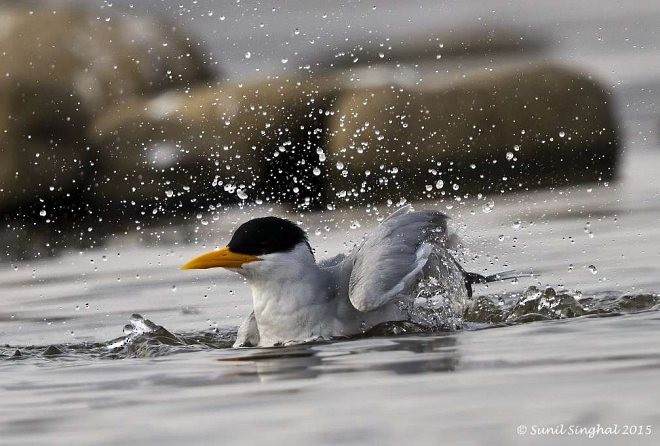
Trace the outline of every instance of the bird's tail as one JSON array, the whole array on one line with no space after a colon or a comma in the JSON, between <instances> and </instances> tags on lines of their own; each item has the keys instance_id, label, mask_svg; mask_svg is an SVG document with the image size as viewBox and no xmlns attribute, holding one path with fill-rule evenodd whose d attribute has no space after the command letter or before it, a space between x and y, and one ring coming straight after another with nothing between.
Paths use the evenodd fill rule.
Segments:
<instances>
[{"instance_id":1,"label":"bird's tail","mask_svg":"<svg viewBox=\"0 0 660 446\"><path fill-rule=\"evenodd\" d=\"M539 275L530 271L526 272L511 270L485 276L477 273L469 272L464 272L465 283L468 293L468 297L472 297L473 292L472 287L473 284L481 284L502 281L525 277L535 277Z\"/></svg>"}]
</instances>

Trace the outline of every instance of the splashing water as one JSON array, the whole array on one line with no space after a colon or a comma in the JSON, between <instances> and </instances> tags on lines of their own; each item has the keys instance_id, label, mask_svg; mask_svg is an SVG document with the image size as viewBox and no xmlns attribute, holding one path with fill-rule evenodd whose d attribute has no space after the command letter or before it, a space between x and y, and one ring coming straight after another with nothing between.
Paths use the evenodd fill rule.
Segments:
<instances>
[{"instance_id":1,"label":"splashing water","mask_svg":"<svg viewBox=\"0 0 660 446\"><path fill-rule=\"evenodd\" d=\"M571 293L566 291L559 293L553 288L540 289L532 285L522 295L515 293L502 296L479 296L469 300L465 311L464 318L466 322L488 324L499 323L514 324L544 320L565 319L583 316L612 316L620 314L660 309L660 294L616 295L606 293L585 297L579 292ZM494 299L498 300L497 304Z\"/></svg>"},{"instance_id":2,"label":"splashing water","mask_svg":"<svg viewBox=\"0 0 660 446\"><path fill-rule=\"evenodd\" d=\"M436 257L417 287L414 303L409 309L412 322L398 322L381 324L356 337L395 336L410 334L434 333L462 328L472 330L502 325L513 325L533 322L575 318L612 316L660 309L660 294L618 295L609 292L583 297L581 293L558 292L552 288L542 290L532 285L522 293L510 293L502 295L485 295L468 298L465 293L461 294L458 277L451 279L447 274L435 275L440 270L452 270L440 257ZM174 333L138 314L133 314L123 329L125 335L108 342L37 346L0 346L0 358L8 360L20 360L30 358L42 358L52 360L73 360L86 358L119 359L134 357L153 357L211 349L230 349L236 337L236 329L217 329L185 333Z\"/></svg>"},{"instance_id":3,"label":"splashing water","mask_svg":"<svg viewBox=\"0 0 660 446\"><path fill-rule=\"evenodd\" d=\"M467 301L467 294L463 274L449 252L443 249L436 249L431 254L424 269L422 278L418 283L414 292L414 298L412 305L400 302L400 307L404 306L412 322L430 331L456 330L463 327L463 316Z\"/></svg>"},{"instance_id":4,"label":"splashing water","mask_svg":"<svg viewBox=\"0 0 660 446\"><path fill-rule=\"evenodd\" d=\"M123 329L125 335L105 343L86 343L61 345L16 347L6 346L0 347L0 358L19 359L39 357L68 360L85 358L122 359L132 357L157 357L176 353L196 351L211 348L219 349L231 347L236 337L236 329L214 330L175 334L163 327L138 314L133 314L128 323Z\"/></svg>"}]
</instances>

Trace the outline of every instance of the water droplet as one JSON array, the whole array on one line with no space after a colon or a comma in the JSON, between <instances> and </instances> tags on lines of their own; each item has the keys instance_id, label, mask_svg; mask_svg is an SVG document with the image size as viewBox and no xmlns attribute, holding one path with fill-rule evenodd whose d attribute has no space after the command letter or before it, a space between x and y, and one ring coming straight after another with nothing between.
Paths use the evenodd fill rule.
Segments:
<instances>
[{"instance_id":1,"label":"water droplet","mask_svg":"<svg viewBox=\"0 0 660 446\"><path fill-rule=\"evenodd\" d=\"M313 170L313 174L316 176L319 176L321 174L321 170L317 167L316 166Z\"/></svg>"},{"instance_id":2,"label":"water droplet","mask_svg":"<svg viewBox=\"0 0 660 446\"><path fill-rule=\"evenodd\" d=\"M237 189L236 193L238 197L242 200L244 200L248 198L248 196L246 192L242 189Z\"/></svg>"},{"instance_id":3,"label":"water droplet","mask_svg":"<svg viewBox=\"0 0 660 446\"><path fill-rule=\"evenodd\" d=\"M591 273L595 275L598 272L596 266L592 264L593 265L589 265L588 268Z\"/></svg>"},{"instance_id":4,"label":"water droplet","mask_svg":"<svg viewBox=\"0 0 660 446\"><path fill-rule=\"evenodd\" d=\"M250 59L252 54L250 54L252 53L248 51L249 52L246 52L244 57L246 58L244 59Z\"/></svg>"},{"instance_id":5,"label":"water droplet","mask_svg":"<svg viewBox=\"0 0 660 446\"><path fill-rule=\"evenodd\" d=\"M510 161L514 158L514 154L511 152L506 152L506 158L509 162Z\"/></svg>"}]
</instances>

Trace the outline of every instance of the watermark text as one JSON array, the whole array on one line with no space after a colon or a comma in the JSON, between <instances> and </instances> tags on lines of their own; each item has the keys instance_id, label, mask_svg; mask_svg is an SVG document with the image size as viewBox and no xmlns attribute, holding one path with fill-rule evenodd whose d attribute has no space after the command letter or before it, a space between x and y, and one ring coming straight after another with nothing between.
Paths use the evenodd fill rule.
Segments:
<instances>
[{"instance_id":1,"label":"watermark text","mask_svg":"<svg viewBox=\"0 0 660 446\"><path fill-rule=\"evenodd\" d=\"M535 424L529 425L520 424L516 429L516 433L521 436L568 436L585 437L590 439L601 436L649 436L653 434L653 426L649 425L619 424L606 424L584 425L571 424L539 425Z\"/></svg>"}]
</instances>

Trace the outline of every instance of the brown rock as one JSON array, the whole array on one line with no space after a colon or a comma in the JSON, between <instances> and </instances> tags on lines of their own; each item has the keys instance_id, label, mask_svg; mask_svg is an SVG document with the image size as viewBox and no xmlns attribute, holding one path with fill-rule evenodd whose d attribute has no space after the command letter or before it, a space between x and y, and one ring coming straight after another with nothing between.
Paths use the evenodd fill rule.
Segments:
<instances>
[{"instance_id":1,"label":"brown rock","mask_svg":"<svg viewBox=\"0 0 660 446\"><path fill-rule=\"evenodd\" d=\"M612 178L618 148L617 127L613 117L609 94L601 85L581 73L554 66L503 67L491 73L473 73L460 80L439 79L435 84L427 78L423 87L403 87L395 85L348 90L342 94L330 122L327 161L329 165L325 194L327 202L348 203L367 203L373 200L424 199L458 195L468 192L491 192L543 186L559 186L576 183L604 181Z\"/></svg>"},{"instance_id":2,"label":"brown rock","mask_svg":"<svg viewBox=\"0 0 660 446\"><path fill-rule=\"evenodd\" d=\"M332 88L321 89L316 82L305 80L287 80L274 79L263 82L194 88L185 94L166 94L147 101L134 101L107 113L96 122L94 132L96 144L100 149L98 156L99 175L95 185L101 200L122 203L171 202L177 207L195 200L213 203L223 203L248 200L280 201L284 196L308 205L319 199L319 177L311 172L321 164L316 149L322 143L323 125L326 121L326 112L334 96Z\"/></svg>"},{"instance_id":3,"label":"brown rock","mask_svg":"<svg viewBox=\"0 0 660 446\"><path fill-rule=\"evenodd\" d=\"M3 8L0 12L0 62L2 69L0 80L0 155L3 161L0 167L0 212L39 198L74 193L81 184L80 178L89 169L85 134L89 123L97 113L134 95L154 94L168 88L185 87L193 83L210 79L210 71L202 62L197 48L179 30L160 20L129 15L99 14L90 10L59 8L55 9L38 9L32 12L25 8Z\"/></svg>"}]
</instances>

